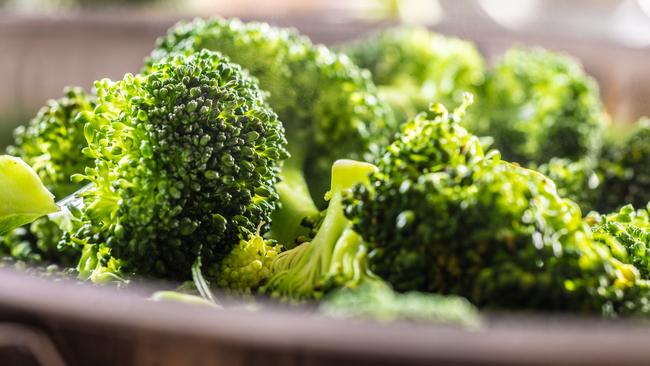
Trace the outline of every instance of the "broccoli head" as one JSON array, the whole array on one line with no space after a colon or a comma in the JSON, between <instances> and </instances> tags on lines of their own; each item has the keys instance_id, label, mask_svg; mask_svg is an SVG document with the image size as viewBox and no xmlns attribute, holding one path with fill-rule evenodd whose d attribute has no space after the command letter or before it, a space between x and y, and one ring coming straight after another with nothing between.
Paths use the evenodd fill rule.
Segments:
<instances>
[{"instance_id":1,"label":"broccoli head","mask_svg":"<svg viewBox=\"0 0 650 366\"><path fill-rule=\"evenodd\" d=\"M532 308L548 310L572 310L612 314L627 311L626 304L640 293L647 293L647 283L639 277L635 267L614 257L607 245L593 238L576 204L559 196L552 181L539 173L501 160L497 152L484 153L477 138L461 127L464 105L450 115L441 105L405 124L394 142L386 148L368 185L358 185L345 200L346 214L367 245L369 269L401 291L419 291L461 295L480 307L515 308Z\"/></svg>"},{"instance_id":2,"label":"broccoli head","mask_svg":"<svg viewBox=\"0 0 650 366\"><path fill-rule=\"evenodd\" d=\"M321 206L324 202L322 198L328 187L331 164L336 160L344 158L359 159L392 132L392 120L387 108L377 96L376 89L367 71L362 71L345 56L332 52L323 46L315 45L292 29L276 28L264 23L244 23L236 19L230 20L214 18L209 20L197 19L189 23L181 22L170 30L167 35L159 40L148 64L170 53L204 49L214 50L222 53L246 69L259 80L259 86L269 94L268 102L284 124L291 156L285 163L279 188L282 206L274 218L271 235L281 242L290 245L301 232L300 223L303 217L319 214L313 200Z\"/></svg>"},{"instance_id":3,"label":"broccoli head","mask_svg":"<svg viewBox=\"0 0 650 366\"><path fill-rule=\"evenodd\" d=\"M92 163L92 159L82 154L81 150L86 146L82 123L77 119L78 114L90 112L95 108L95 102L94 97L85 93L81 88L66 88L64 92L64 97L56 100L50 100L27 125L18 127L14 132L15 144L7 149L7 153L21 158L34 169L48 189L58 198L62 198L81 188L82 184L70 182L72 174L83 173L85 167Z\"/></svg>"},{"instance_id":4,"label":"broccoli head","mask_svg":"<svg viewBox=\"0 0 650 366\"><path fill-rule=\"evenodd\" d=\"M507 52L487 75L484 85L480 88L478 96L478 107L474 112L475 116L466 121L466 127L474 134L493 137L496 148L500 150L505 159L523 164L534 163L542 164L554 157L576 160L586 157L596 157L601 146L605 116L595 81L585 74L580 64L575 60L563 55L540 49L514 48Z\"/></svg>"},{"instance_id":5,"label":"broccoli head","mask_svg":"<svg viewBox=\"0 0 650 366\"><path fill-rule=\"evenodd\" d=\"M447 37L431 32L424 28L399 27L381 31L364 39L358 40L346 45L342 49L356 64L371 71L372 77L381 94L391 106L397 121L403 122L425 109L434 101L449 106L457 106L463 102L463 92L474 93L483 81L485 72L485 61L472 43L457 38Z\"/></svg>"},{"instance_id":6,"label":"broccoli head","mask_svg":"<svg viewBox=\"0 0 650 366\"><path fill-rule=\"evenodd\" d=\"M95 160L76 180L90 182L89 186L78 193L83 203L73 212L72 227L66 241L69 245L82 247L84 254L80 266L81 277L88 277L109 265L124 272L175 279L188 279L194 261L200 256L206 266L222 260L240 240L247 240L262 225L264 231L278 200L275 185L281 164L287 156L283 127L272 110L264 103L263 94L245 71L219 54L204 49L198 53L171 55L151 64L146 75L127 75L120 81L103 80L96 82L97 106L93 112L84 116L84 131L88 144L83 153Z\"/></svg>"}]
</instances>

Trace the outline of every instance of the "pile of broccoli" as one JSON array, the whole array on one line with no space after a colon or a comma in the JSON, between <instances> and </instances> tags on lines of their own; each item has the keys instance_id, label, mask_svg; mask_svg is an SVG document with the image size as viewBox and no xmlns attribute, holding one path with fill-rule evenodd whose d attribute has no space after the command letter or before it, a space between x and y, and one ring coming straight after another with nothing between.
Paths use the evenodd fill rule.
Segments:
<instances>
[{"instance_id":1,"label":"pile of broccoli","mask_svg":"<svg viewBox=\"0 0 650 366\"><path fill-rule=\"evenodd\" d=\"M621 143L608 140L608 121L595 83L572 57L536 48L513 48L489 68L472 43L415 28L389 29L332 50L313 43L295 30L217 18L179 23L160 39L141 71L118 80L100 79L89 94L78 88L67 89L62 99L49 102L27 126L17 129L14 142L0 162L0 251L4 263L39 263L97 284L123 286L140 279L163 279L179 286L156 293L152 298L218 306L218 296L243 296L289 303L317 303L319 311L336 316L421 320L480 326L479 309L575 312L607 316L650 315L650 128L645 120Z\"/></svg>"}]
</instances>

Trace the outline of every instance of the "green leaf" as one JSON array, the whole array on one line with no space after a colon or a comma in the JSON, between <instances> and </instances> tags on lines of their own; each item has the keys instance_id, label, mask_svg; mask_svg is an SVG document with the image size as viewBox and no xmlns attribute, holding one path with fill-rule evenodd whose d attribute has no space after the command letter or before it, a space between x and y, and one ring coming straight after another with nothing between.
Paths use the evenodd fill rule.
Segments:
<instances>
[{"instance_id":1,"label":"green leaf","mask_svg":"<svg viewBox=\"0 0 650 366\"><path fill-rule=\"evenodd\" d=\"M18 158L6 155L0 155L0 234L5 233L15 228L29 223L42 216L58 211L59 209L54 200L54 196L46 189L33 169L23 161Z\"/></svg>"}]
</instances>

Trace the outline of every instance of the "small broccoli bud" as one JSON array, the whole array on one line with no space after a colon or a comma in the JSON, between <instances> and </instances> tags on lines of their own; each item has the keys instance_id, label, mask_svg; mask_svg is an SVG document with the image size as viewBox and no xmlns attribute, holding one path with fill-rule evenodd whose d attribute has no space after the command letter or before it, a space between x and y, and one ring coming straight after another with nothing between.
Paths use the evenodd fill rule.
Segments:
<instances>
[{"instance_id":1,"label":"small broccoli bud","mask_svg":"<svg viewBox=\"0 0 650 366\"><path fill-rule=\"evenodd\" d=\"M231 251L215 268L215 270L209 270L209 276L216 279L216 285L227 291L239 294L252 294L271 274L271 266L272 262L282 250L282 246L271 240L265 239L258 233L253 235L247 240L242 240Z\"/></svg>"},{"instance_id":2,"label":"small broccoli bud","mask_svg":"<svg viewBox=\"0 0 650 366\"><path fill-rule=\"evenodd\" d=\"M485 72L485 61L472 43L460 39L442 36L423 28L399 27L378 32L364 39L358 40L346 45L341 49L360 67L368 69L383 98L388 101L395 115L396 120L401 123L415 116L418 112L427 108L430 103L435 102L454 107L462 104L464 92L474 93L483 81Z\"/></svg>"},{"instance_id":3,"label":"small broccoli bud","mask_svg":"<svg viewBox=\"0 0 650 366\"><path fill-rule=\"evenodd\" d=\"M575 60L566 56L541 49L530 49L514 48L507 52L487 75L485 84L478 90L478 104L473 117L466 120L465 125L473 134L494 137L494 147L501 151L505 159L522 164L536 163L544 164L554 157L578 160L587 157L595 158L600 151L606 117L600 99L596 82L585 74L580 64Z\"/></svg>"},{"instance_id":4,"label":"small broccoli bud","mask_svg":"<svg viewBox=\"0 0 650 366\"><path fill-rule=\"evenodd\" d=\"M190 276L192 264L199 255L206 266L217 263L226 256L235 245L255 232L262 222L269 222L278 197L274 187L282 161L287 155L283 128L277 117L264 102L263 95L254 82L240 67L219 54L205 50L194 54L171 55L151 65L146 75L127 75L120 81L101 80L96 83L97 107L89 116L83 130L88 143L83 153L94 159L94 164L75 178L92 183L90 187L82 192L83 207L73 222L74 227L65 240L71 245L96 247L100 264L105 265L108 257L120 260L122 272L184 280ZM102 255L108 247L108 256Z\"/></svg>"}]
</instances>

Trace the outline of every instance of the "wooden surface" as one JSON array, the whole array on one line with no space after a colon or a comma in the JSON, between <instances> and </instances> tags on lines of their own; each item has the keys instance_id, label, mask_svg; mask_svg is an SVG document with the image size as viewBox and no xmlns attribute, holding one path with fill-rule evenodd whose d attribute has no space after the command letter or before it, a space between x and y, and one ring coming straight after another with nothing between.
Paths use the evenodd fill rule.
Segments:
<instances>
[{"instance_id":1,"label":"wooden surface","mask_svg":"<svg viewBox=\"0 0 650 366\"><path fill-rule=\"evenodd\" d=\"M0 321L26 324L47 334L67 365L326 365L334 364L391 365L457 364L462 365L599 365L646 364L650 356L650 326L625 321L613 322L565 317L490 316L486 329L472 331L451 327L408 323L380 323L325 318L310 313L303 309L269 308L265 310L222 310L170 303L155 303L143 300L150 293L149 289L136 287L118 291L111 288L100 288L34 278L5 269L0 271Z\"/></svg>"}]
</instances>

